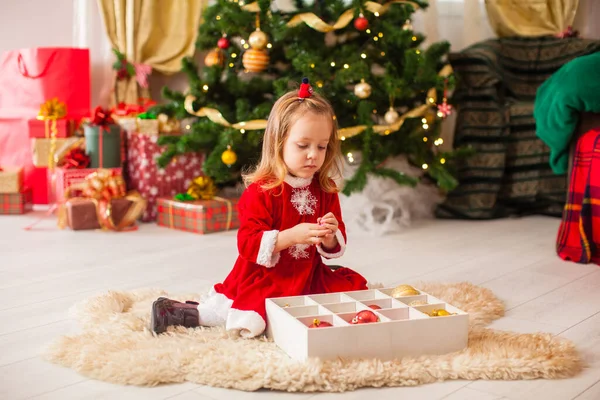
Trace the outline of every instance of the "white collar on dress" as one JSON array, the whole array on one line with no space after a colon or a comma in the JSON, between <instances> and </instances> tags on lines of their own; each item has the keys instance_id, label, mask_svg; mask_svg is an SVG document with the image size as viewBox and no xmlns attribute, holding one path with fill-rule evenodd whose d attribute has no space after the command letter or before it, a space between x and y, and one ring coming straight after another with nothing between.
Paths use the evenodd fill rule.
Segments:
<instances>
[{"instance_id":1,"label":"white collar on dress","mask_svg":"<svg viewBox=\"0 0 600 400\"><path fill-rule=\"evenodd\" d=\"M307 178L297 177L287 174L284 180L287 183L294 188L302 188L306 187L310 185L313 179L313 177Z\"/></svg>"}]
</instances>

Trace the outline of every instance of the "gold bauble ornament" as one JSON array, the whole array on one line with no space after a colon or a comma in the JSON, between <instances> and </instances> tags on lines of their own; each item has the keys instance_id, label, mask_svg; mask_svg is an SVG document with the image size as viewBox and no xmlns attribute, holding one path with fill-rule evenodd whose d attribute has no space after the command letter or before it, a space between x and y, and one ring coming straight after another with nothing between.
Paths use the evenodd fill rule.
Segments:
<instances>
[{"instance_id":1,"label":"gold bauble ornament","mask_svg":"<svg viewBox=\"0 0 600 400\"><path fill-rule=\"evenodd\" d=\"M248 42L251 48L255 49L260 50L264 49L267 46L268 42L268 35L259 29L256 30L256 31L252 33L249 37Z\"/></svg>"},{"instance_id":2,"label":"gold bauble ornament","mask_svg":"<svg viewBox=\"0 0 600 400\"><path fill-rule=\"evenodd\" d=\"M237 156L235 152L231 150L231 146L228 145L226 150L222 153L221 158L223 163L229 167L234 164L237 160Z\"/></svg>"},{"instance_id":3,"label":"gold bauble ornament","mask_svg":"<svg viewBox=\"0 0 600 400\"><path fill-rule=\"evenodd\" d=\"M364 99L368 98L371 94L372 90L371 86L362 79L361 82L354 87L354 94L358 97L362 99Z\"/></svg>"},{"instance_id":4,"label":"gold bauble ornament","mask_svg":"<svg viewBox=\"0 0 600 400\"><path fill-rule=\"evenodd\" d=\"M421 293L418 291L413 287L409 285L399 285L392 290L391 295L391 296L395 298L409 296L419 295Z\"/></svg>"},{"instance_id":5,"label":"gold bauble ornament","mask_svg":"<svg viewBox=\"0 0 600 400\"><path fill-rule=\"evenodd\" d=\"M385 122L390 125L395 123L398 121L399 115L393 107L390 107L388 111L385 113L384 118Z\"/></svg>"},{"instance_id":6,"label":"gold bauble ornament","mask_svg":"<svg viewBox=\"0 0 600 400\"><path fill-rule=\"evenodd\" d=\"M270 58L266 50L252 49L248 49L243 55L242 61L245 68L248 72L254 72L256 73L264 71L268 66Z\"/></svg>"},{"instance_id":7,"label":"gold bauble ornament","mask_svg":"<svg viewBox=\"0 0 600 400\"><path fill-rule=\"evenodd\" d=\"M444 309L435 309L428 313L428 315L432 317L446 316L453 315Z\"/></svg>"},{"instance_id":8,"label":"gold bauble ornament","mask_svg":"<svg viewBox=\"0 0 600 400\"><path fill-rule=\"evenodd\" d=\"M217 66L222 67L224 63L225 59L225 57L223 53L220 49L217 48L210 51L205 58L204 62L206 66L210 67L215 66Z\"/></svg>"}]
</instances>

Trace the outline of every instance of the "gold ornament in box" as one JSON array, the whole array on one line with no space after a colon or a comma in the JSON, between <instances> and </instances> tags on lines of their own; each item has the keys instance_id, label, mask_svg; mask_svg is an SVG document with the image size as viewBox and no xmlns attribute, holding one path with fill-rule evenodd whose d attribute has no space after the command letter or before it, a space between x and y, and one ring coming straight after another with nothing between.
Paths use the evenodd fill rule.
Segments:
<instances>
[{"instance_id":1,"label":"gold ornament in box","mask_svg":"<svg viewBox=\"0 0 600 400\"><path fill-rule=\"evenodd\" d=\"M395 288L391 291L391 296L395 298L402 297L418 295L421 293L418 291L413 287L409 285L400 285Z\"/></svg>"},{"instance_id":2,"label":"gold ornament in box","mask_svg":"<svg viewBox=\"0 0 600 400\"><path fill-rule=\"evenodd\" d=\"M446 316L453 315L455 314L451 313L444 309L435 309L428 313L426 313L430 316L433 317Z\"/></svg>"}]
</instances>

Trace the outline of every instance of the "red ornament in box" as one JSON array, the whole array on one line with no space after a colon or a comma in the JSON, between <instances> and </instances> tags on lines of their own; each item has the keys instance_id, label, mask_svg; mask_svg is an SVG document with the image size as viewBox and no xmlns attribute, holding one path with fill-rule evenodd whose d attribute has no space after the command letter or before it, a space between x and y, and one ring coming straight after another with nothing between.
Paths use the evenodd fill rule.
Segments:
<instances>
[{"instance_id":1,"label":"red ornament in box","mask_svg":"<svg viewBox=\"0 0 600 400\"><path fill-rule=\"evenodd\" d=\"M194 178L202 175L203 153L190 153L178 156L168 166L163 169L158 166L157 160L163 151L163 147L156 144L158 136L141 134L134 132L127 132L127 140L128 144L127 155L128 188L139 192L147 201L147 208L142 216L141 220L145 222L155 221L157 217L157 198L163 196L173 196L178 193L185 192Z\"/></svg>"},{"instance_id":2,"label":"red ornament in box","mask_svg":"<svg viewBox=\"0 0 600 400\"><path fill-rule=\"evenodd\" d=\"M318 319L314 319L312 324L308 327L311 328L318 328L329 327L333 326L332 324L326 321L322 321Z\"/></svg>"},{"instance_id":3,"label":"red ornament in box","mask_svg":"<svg viewBox=\"0 0 600 400\"><path fill-rule=\"evenodd\" d=\"M361 324L368 323L379 322L379 319L375 313L369 310L361 310L363 311L358 312L355 317L351 320L351 324Z\"/></svg>"}]
</instances>

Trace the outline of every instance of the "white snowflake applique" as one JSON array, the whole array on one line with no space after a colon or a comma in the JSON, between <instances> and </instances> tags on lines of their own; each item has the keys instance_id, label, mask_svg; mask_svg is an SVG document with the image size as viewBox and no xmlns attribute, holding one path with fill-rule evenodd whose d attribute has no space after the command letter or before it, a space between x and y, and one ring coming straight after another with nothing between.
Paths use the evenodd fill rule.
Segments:
<instances>
[{"instance_id":1,"label":"white snowflake applique","mask_svg":"<svg viewBox=\"0 0 600 400\"><path fill-rule=\"evenodd\" d=\"M295 259L308 258L310 253L306 250L311 246L307 244L298 244L289 248L289 254Z\"/></svg>"},{"instance_id":2,"label":"white snowflake applique","mask_svg":"<svg viewBox=\"0 0 600 400\"><path fill-rule=\"evenodd\" d=\"M292 203L300 215L314 215L317 204L317 199L306 187L301 189L293 189L291 199Z\"/></svg>"}]
</instances>

